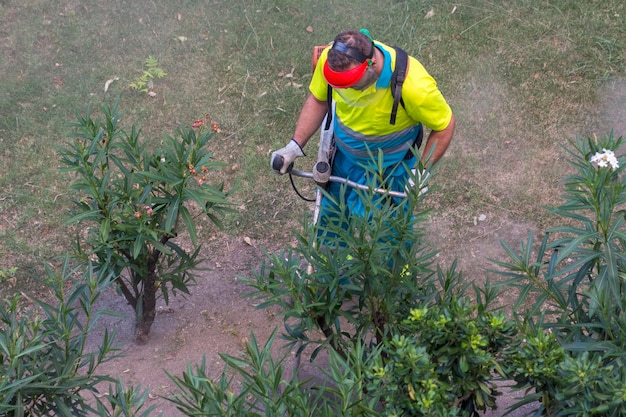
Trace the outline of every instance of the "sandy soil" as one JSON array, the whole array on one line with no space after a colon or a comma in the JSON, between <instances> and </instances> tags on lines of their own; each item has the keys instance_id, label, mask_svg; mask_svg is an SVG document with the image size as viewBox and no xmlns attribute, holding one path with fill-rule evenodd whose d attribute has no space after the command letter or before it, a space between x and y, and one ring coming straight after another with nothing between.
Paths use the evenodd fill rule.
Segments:
<instances>
[{"instance_id":1,"label":"sandy soil","mask_svg":"<svg viewBox=\"0 0 626 417\"><path fill-rule=\"evenodd\" d=\"M160 299L157 309L157 316L151 330L150 339L147 344L139 346L134 342L134 320L131 309L123 297L110 288L99 300L100 308L128 314L127 317L104 317L92 339L92 344L100 340L105 329L115 330L117 342L124 356L102 365L101 371L122 379L126 385L137 384L150 389L149 405L157 404L155 416L161 411L164 417L183 416L172 404L161 398L173 392L173 384L164 371L180 377L189 362L193 365L199 364L205 355L208 374L217 377L225 366L217 354L224 353L235 355L243 349L252 331L260 343L264 343L268 336L282 321L269 310L259 310L255 308L254 301L244 297L251 290L239 280L238 276L250 277L250 272L262 255L259 248L237 239L226 243L221 251L210 255L209 270L201 273L189 296L178 295L170 299L169 306Z\"/></svg>"}]
</instances>

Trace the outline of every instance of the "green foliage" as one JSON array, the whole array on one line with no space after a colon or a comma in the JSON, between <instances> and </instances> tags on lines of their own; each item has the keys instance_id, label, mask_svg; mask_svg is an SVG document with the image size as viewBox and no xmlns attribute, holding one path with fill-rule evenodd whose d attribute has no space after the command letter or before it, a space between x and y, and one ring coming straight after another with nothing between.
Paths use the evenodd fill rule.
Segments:
<instances>
[{"instance_id":1,"label":"green foliage","mask_svg":"<svg viewBox=\"0 0 626 417\"><path fill-rule=\"evenodd\" d=\"M626 284L623 278L626 272L626 235L624 231L626 194L626 180L623 175L625 159L614 155L623 143L623 138L614 138L612 134L599 139L595 138L577 139L568 150L570 161L576 172L564 179L565 202L551 211L567 220L566 225L548 229L540 246L533 257L533 235L518 253L503 243L510 260L496 263L505 269L500 273L510 278L503 284L520 288L520 296L513 310L521 312L518 319L527 330L526 343L515 358L513 367L520 387L533 387L542 399L542 405L549 413L570 410L567 415L588 415L593 410L597 413L615 398L622 398L626 386L623 376L626 342ZM621 415L621 406L612 408L603 415Z\"/></svg>"},{"instance_id":2,"label":"green foliage","mask_svg":"<svg viewBox=\"0 0 626 417\"><path fill-rule=\"evenodd\" d=\"M490 306L496 294L491 290L480 291L476 288L475 302L466 294L467 284L463 283L462 276L453 269L446 274L439 273L442 292L435 302L412 309L408 318L398 324L392 337L386 340L382 355L377 358L379 365L371 371L374 384L384 392L385 404L390 415L425 416L453 416L458 415L475 416L480 411L496 408L496 397L499 393L493 378L507 376L500 364L503 358L505 348L509 346L517 332L514 322L510 321L504 313L491 311Z\"/></svg>"},{"instance_id":3,"label":"green foliage","mask_svg":"<svg viewBox=\"0 0 626 417\"><path fill-rule=\"evenodd\" d=\"M15 285L15 275L18 269L17 267L12 267L10 268L6 268L4 269L0 268L0 283L9 283L10 286Z\"/></svg>"},{"instance_id":4,"label":"green foliage","mask_svg":"<svg viewBox=\"0 0 626 417\"><path fill-rule=\"evenodd\" d=\"M101 107L102 117L98 119L89 113L79 118L73 143L60 150L64 171L76 174L70 188L78 192L79 199L76 203L76 213L68 222L83 225L85 232L77 235L77 255L84 260L92 260L97 267L107 270L116 278L115 283L137 314L137 340L145 343L154 316L157 290L167 303L170 295L180 291L186 293L195 276L193 272L201 261L199 257L200 246L197 242L196 217L203 215L219 226L219 218L227 203L222 185L212 187L208 182L210 173L223 165L213 161L211 153L206 149L211 136L210 132L180 129L176 137L168 136L157 151L149 152L145 144L139 141L139 132L134 126L128 134L119 125L117 102L111 107ZM187 232L194 249L187 251L173 240L182 232Z\"/></svg>"},{"instance_id":5,"label":"green foliage","mask_svg":"<svg viewBox=\"0 0 626 417\"><path fill-rule=\"evenodd\" d=\"M626 256L624 252L626 237L623 228L625 221L623 206L626 202L626 180L620 175L624 168L624 158L619 158L619 168L599 167L590 162L590 158L604 149L617 150L623 142L622 138L615 139L610 134L600 141L595 138L581 139L572 144L573 150L569 150L571 162L578 172L565 178L565 202L550 211L570 221L567 225L548 229L536 256L532 257L532 234L527 244L522 246L519 255L502 243L512 262L496 262L506 269L505 275L511 278L504 284L519 287L523 293L515 307L519 307L528 300L534 300L527 312L527 319L535 321L540 321L551 328L566 343L592 343L611 341L621 347L626 347L626 328L621 318L626 310L625 285L623 278L626 268Z\"/></svg>"},{"instance_id":6,"label":"green foliage","mask_svg":"<svg viewBox=\"0 0 626 417\"><path fill-rule=\"evenodd\" d=\"M264 300L259 307L278 305L283 309L286 333L282 336L293 343L301 341L300 350L309 344L315 346L312 358L325 348L342 358L351 354L350 347L362 342L364 350L363 360L376 364L368 369L369 383L367 393L383 399L388 415L449 416L460 414L475 415L480 410L495 407L496 388L493 373L505 376L499 352L510 343L515 333L515 324L489 309L497 294L490 288L476 291L474 303L467 294L469 288L454 265L447 271L430 269L433 253L423 243L423 231L420 224L427 215L416 210L422 198L414 189L406 200L400 201L363 194L365 213L363 217L349 214L347 208L339 202L335 221L320 225L305 224L305 233L298 235L299 245L290 253L268 254L269 260L249 283L256 291L252 294ZM322 245L311 245L312 241L323 241ZM303 267L302 258L309 266Z\"/></svg>"},{"instance_id":7,"label":"green foliage","mask_svg":"<svg viewBox=\"0 0 626 417\"><path fill-rule=\"evenodd\" d=\"M622 416L626 411L626 371L624 364L623 355L617 356L604 350L587 350L579 351L566 349L569 345L562 345L552 333L536 328L527 332L523 341L510 349L506 356L508 363L508 373L517 383L515 388L525 390L525 396L511 408L515 409L529 403L538 404L537 415L580 416L598 415L607 416Z\"/></svg>"},{"instance_id":8,"label":"green foliage","mask_svg":"<svg viewBox=\"0 0 626 417\"><path fill-rule=\"evenodd\" d=\"M407 317L410 309L419 305L436 293L430 264L435 253L422 243L423 230L418 225L427 217L425 212L413 215L421 198L415 189L407 199L399 201L389 198L371 198L370 192L362 192L365 209L365 216L352 216L344 203L337 203L336 220L326 225L305 222L303 233L296 232L298 247L286 253L268 254L267 260L252 280L246 282L256 290L250 295L263 299L261 307L277 305L282 307L285 320L286 337L289 341L317 345L313 355L329 345L340 353L346 354L348 346L358 339L366 339L378 346L388 332L388 324L397 323ZM315 338L311 330L320 330L324 336L320 339ZM303 259L310 267L302 266ZM324 244L310 244L317 241Z\"/></svg>"},{"instance_id":9,"label":"green foliage","mask_svg":"<svg viewBox=\"0 0 626 417\"><path fill-rule=\"evenodd\" d=\"M298 235L299 245L291 253L272 255L250 284L257 290L253 294L265 299L260 307L277 305L283 308L287 341L316 345L313 356L326 349L330 356L327 380L332 389L331 409L313 402L301 403L302 389L282 388L302 409L289 408L274 396L283 380L282 361L271 361L268 345L261 353L248 347L248 360L224 356L230 370L247 380L237 399L242 415L257 409L272 410L265 415L311 415L306 410L316 410L316 415L351 415L351 409L338 411L347 398L354 398L356 385L360 390L359 404L367 404L363 416L373 411L392 416L478 416L480 411L496 408L497 378L513 379L525 395L512 409L536 403L535 415L560 416L619 416L625 414L626 374L624 347L624 239L623 230L626 187L622 174L623 159L613 157L623 140L609 137L576 141L570 155L578 173L565 178L566 202L552 211L569 219L568 225L549 229L536 253L532 253L533 235L518 253L503 244L512 261L498 263L509 280L498 285L520 289L513 320L490 307L499 294L488 284L470 297L469 286L453 265L446 273L439 269L435 275L429 268L429 256L416 249L420 237L399 226L417 231L421 217L403 216L404 211L394 212L395 207L372 203L364 221L357 217L341 217L339 222L323 227L306 225L306 233ZM223 377L218 390L211 384L213 397L228 410L223 392L228 392L231 383ZM245 398L264 398L262 404L245 403ZM322 234L327 245L309 245ZM176 384L184 391L190 389L183 384ZM203 398L199 389L195 401ZM312 267L302 266L302 258ZM326 384L322 389L329 396Z\"/></svg>"},{"instance_id":10,"label":"green foliage","mask_svg":"<svg viewBox=\"0 0 626 417\"><path fill-rule=\"evenodd\" d=\"M106 401L96 400L97 410L97 416L106 417L154 417L153 412L156 406L152 406L145 408L145 401L149 394L149 389L141 391L141 387L137 386L125 387L119 379L115 381L115 385L110 385L107 392L104 396Z\"/></svg>"},{"instance_id":11,"label":"green foliage","mask_svg":"<svg viewBox=\"0 0 626 417\"><path fill-rule=\"evenodd\" d=\"M592 352L584 352L580 355L575 357L567 356L559 368L559 375L562 379L560 389L554 397L559 402L561 410L566 410L567 416L585 416L592 415L615 416L622 416L626 414L626 371L623 360L607 362L605 355Z\"/></svg>"},{"instance_id":12,"label":"green foliage","mask_svg":"<svg viewBox=\"0 0 626 417\"><path fill-rule=\"evenodd\" d=\"M148 93L152 90L153 86L153 79L160 79L167 75L158 65L158 61L154 56L148 56L145 61L144 66L143 74L128 85L133 89L141 92Z\"/></svg>"},{"instance_id":13,"label":"green foliage","mask_svg":"<svg viewBox=\"0 0 626 417\"><path fill-rule=\"evenodd\" d=\"M450 385L438 378L437 371L437 365L428 353L426 347L420 346L417 338L400 335L395 335L386 343L385 352L388 356L388 363L379 365L373 368L370 376L373 381L372 386L384 393L385 402L387 415L400 416L424 416L453 417L458 415L459 409L454 405L454 399L449 394Z\"/></svg>"},{"instance_id":14,"label":"green foliage","mask_svg":"<svg viewBox=\"0 0 626 417\"><path fill-rule=\"evenodd\" d=\"M539 328L525 332L525 339L510 348L507 367L508 373L516 382L516 389L522 389L530 386L535 388L535 393L526 393L521 403L517 404L517 407L532 402L541 401L542 407L550 408L552 399L549 394L555 392L562 381L558 373L558 368L565 359L566 352L552 333Z\"/></svg>"},{"instance_id":15,"label":"green foliage","mask_svg":"<svg viewBox=\"0 0 626 417\"><path fill-rule=\"evenodd\" d=\"M288 354L275 361L270 354L278 332L274 331L264 346L260 349L253 334L243 357L237 357L221 354L226 366L220 377L215 382L206 376L206 364L204 359L194 370L190 363L181 378L168 374L179 390L179 394L168 398L184 415L221 416L225 417L254 416L311 416L329 417L339 415L349 417L379 416L374 409L378 401L378 396L365 394L365 375L363 359L363 347L358 344L351 349L347 359L334 352L330 352L329 367L327 371L328 385L316 386L300 381L296 378L291 379L284 376L284 367Z\"/></svg>"},{"instance_id":16,"label":"green foliage","mask_svg":"<svg viewBox=\"0 0 626 417\"><path fill-rule=\"evenodd\" d=\"M181 378L168 374L178 389L178 394L169 398L184 415L221 416L348 416L423 416L452 417L460 415L476 415L478 409L494 408L494 397L497 393L493 385L491 372L503 373L498 364L498 351L509 342L514 332L514 323L508 322L502 314L489 313L482 309L487 303L471 304L468 297L449 308L434 304L430 307L412 311L410 317L398 326L398 331L385 340L383 345L373 348L359 339L351 340L343 355L333 349L328 350L328 363L314 368L325 376L324 382L312 384L300 381L296 372L291 379L284 374L288 353L275 360L271 357L277 331L273 333L265 345L260 349L253 334L243 357L221 354L226 366L219 379L211 380L206 373L206 364L204 360L194 369L189 365ZM446 347L446 343L458 343L458 347ZM455 330L451 324L456 320L460 321ZM461 364L461 353L465 358L466 366Z\"/></svg>"},{"instance_id":17,"label":"green foliage","mask_svg":"<svg viewBox=\"0 0 626 417\"><path fill-rule=\"evenodd\" d=\"M54 415L66 417L87 416L96 411L93 405L103 412L99 415L121 415L104 413L113 404L126 394L119 381L105 396L88 395L98 393L98 384L113 381L111 377L98 373L102 364L115 357L116 349L113 345L113 336L106 331L96 351L86 352L87 339L99 318L110 312L95 309L94 304L105 287L110 284L112 277L107 271L101 270L96 274L92 268L86 269L82 278L72 278L83 271L71 268L67 258L60 273L48 269L48 276L45 282L54 295L54 303L35 299L35 305L26 311L21 306L21 300L17 296L9 304L0 306L0 414L4 416L34 416ZM136 415L129 413L142 408L144 398L132 397L126 408L129 412L127 416ZM152 407L141 416L147 416Z\"/></svg>"}]
</instances>

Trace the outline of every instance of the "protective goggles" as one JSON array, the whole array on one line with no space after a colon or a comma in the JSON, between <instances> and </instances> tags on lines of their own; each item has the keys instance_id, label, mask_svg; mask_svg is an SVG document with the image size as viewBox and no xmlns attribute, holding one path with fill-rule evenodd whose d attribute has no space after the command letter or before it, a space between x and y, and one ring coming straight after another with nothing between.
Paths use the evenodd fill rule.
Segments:
<instances>
[{"instance_id":1,"label":"protective goggles","mask_svg":"<svg viewBox=\"0 0 626 417\"><path fill-rule=\"evenodd\" d=\"M330 68L327 60L324 64L323 71L324 78L331 87L336 88L348 88L354 86L363 76L367 69L372 63L371 59L372 59L374 52L374 44L372 43L371 51L369 55L365 55L354 48L352 48L341 42L335 42L332 47L332 49L345 54L357 60L360 64L355 67L345 71L335 71Z\"/></svg>"}]
</instances>

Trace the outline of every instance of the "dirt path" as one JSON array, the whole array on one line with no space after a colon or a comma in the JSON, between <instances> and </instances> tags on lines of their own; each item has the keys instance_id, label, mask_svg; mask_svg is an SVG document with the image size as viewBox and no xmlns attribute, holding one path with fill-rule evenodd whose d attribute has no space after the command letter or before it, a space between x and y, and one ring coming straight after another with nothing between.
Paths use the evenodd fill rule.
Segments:
<instances>
[{"instance_id":1,"label":"dirt path","mask_svg":"<svg viewBox=\"0 0 626 417\"><path fill-rule=\"evenodd\" d=\"M116 342L121 346L124 356L104 365L101 371L108 373L113 377L121 377L125 384L139 384L150 389L149 405L155 404L164 417L182 416L173 405L160 397L172 393L174 385L164 371L180 377L190 362L194 367L206 356L208 374L217 378L223 369L223 363L217 354L222 353L235 354L243 350L251 332L254 332L260 343L264 343L266 338L281 321L266 310L255 309L253 300L244 298L245 293L251 291L236 276L248 276L253 267L262 256L259 249L246 243L240 238L225 243L223 250L212 255L208 266L211 270L203 272L196 285L191 288L192 295L185 298L178 296L172 298L168 307L160 300L156 319L153 325L149 342L141 346L136 345L133 338L134 322L130 308L123 298L110 289L101 298L99 307L114 311L127 313L128 317L106 317L101 323L97 332L93 336L92 343L101 339L105 328L116 331Z\"/></svg>"}]
</instances>

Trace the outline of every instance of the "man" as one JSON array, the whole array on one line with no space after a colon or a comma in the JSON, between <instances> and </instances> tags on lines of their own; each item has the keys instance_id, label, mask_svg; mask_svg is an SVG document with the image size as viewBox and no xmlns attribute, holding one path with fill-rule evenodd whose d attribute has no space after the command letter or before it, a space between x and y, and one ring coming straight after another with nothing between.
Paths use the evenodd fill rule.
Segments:
<instances>
[{"instance_id":1,"label":"man","mask_svg":"<svg viewBox=\"0 0 626 417\"><path fill-rule=\"evenodd\" d=\"M385 185L391 189L403 191L409 178L408 170L415 166L416 159L410 150L423 125L432 129L421 155L425 166L433 165L442 157L451 142L455 127L455 117L437 86L435 81L415 58L409 57L402 94L403 106L398 106L394 125L390 122L394 99L391 90L392 74L396 64L396 50L372 39L367 31L349 31L339 34L331 45L323 51L318 61L309 87L310 93L303 106L291 140L286 146L272 154L272 161L279 157L283 163L278 173L284 174L295 159L304 155L303 148L320 126L328 109L328 93L332 90L332 100L336 105L333 119L334 135L336 145L332 175L344 177L362 184L368 184L367 166L376 166L379 152L383 153L383 168L385 172ZM344 197L352 213L363 214L363 204L354 190L349 190ZM340 186L333 183L327 191L338 199ZM322 213L329 204L326 200L322 207Z\"/></svg>"}]
</instances>

